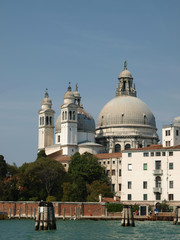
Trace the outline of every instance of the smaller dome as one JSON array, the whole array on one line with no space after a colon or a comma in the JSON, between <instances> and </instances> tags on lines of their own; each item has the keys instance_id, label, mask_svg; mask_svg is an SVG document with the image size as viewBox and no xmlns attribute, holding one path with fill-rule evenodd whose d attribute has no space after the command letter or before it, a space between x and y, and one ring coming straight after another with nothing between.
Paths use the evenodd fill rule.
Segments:
<instances>
[{"instance_id":1,"label":"smaller dome","mask_svg":"<svg viewBox=\"0 0 180 240\"><path fill-rule=\"evenodd\" d=\"M41 103L42 104L42 108L44 108L45 106L43 107L43 105L46 105L46 107L48 107L51 108L52 105L52 102L51 99L49 98L48 92L46 90L44 98L42 99L42 103Z\"/></svg>"},{"instance_id":2,"label":"smaller dome","mask_svg":"<svg viewBox=\"0 0 180 240\"><path fill-rule=\"evenodd\" d=\"M74 103L74 94L71 90L71 87L70 84L67 91L64 95L64 104L69 104Z\"/></svg>"},{"instance_id":3,"label":"smaller dome","mask_svg":"<svg viewBox=\"0 0 180 240\"><path fill-rule=\"evenodd\" d=\"M180 116L175 118L174 119L173 123L174 125L175 126L180 126Z\"/></svg>"},{"instance_id":4,"label":"smaller dome","mask_svg":"<svg viewBox=\"0 0 180 240\"><path fill-rule=\"evenodd\" d=\"M68 90L64 95L64 99L74 99L74 95L73 92L72 92Z\"/></svg>"},{"instance_id":5,"label":"smaller dome","mask_svg":"<svg viewBox=\"0 0 180 240\"><path fill-rule=\"evenodd\" d=\"M58 133L56 132L61 132L61 114L60 114L57 119L56 121L55 128L55 132Z\"/></svg>"},{"instance_id":6,"label":"smaller dome","mask_svg":"<svg viewBox=\"0 0 180 240\"><path fill-rule=\"evenodd\" d=\"M74 97L77 98L81 98L80 93L77 91L74 92Z\"/></svg>"},{"instance_id":7,"label":"smaller dome","mask_svg":"<svg viewBox=\"0 0 180 240\"><path fill-rule=\"evenodd\" d=\"M126 69L124 69L120 74L119 78L132 78L132 76L131 72Z\"/></svg>"}]
</instances>

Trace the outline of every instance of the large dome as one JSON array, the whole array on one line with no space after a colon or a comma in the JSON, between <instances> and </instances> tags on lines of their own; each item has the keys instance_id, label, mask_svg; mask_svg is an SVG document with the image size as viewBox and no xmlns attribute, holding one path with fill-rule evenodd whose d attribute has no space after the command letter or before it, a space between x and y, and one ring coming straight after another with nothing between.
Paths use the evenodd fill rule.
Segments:
<instances>
[{"instance_id":1,"label":"large dome","mask_svg":"<svg viewBox=\"0 0 180 240\"><path fill-rule=\"evenodd\" d=\"M155 118L148 106L142 101L139 99L135 97L129 96L119 96L114 98L106 104L100 113L97 122L97 128L102 127L118 126L131 125L147 125L151 127L156 128Z\"/></svg>"}]
</instances>

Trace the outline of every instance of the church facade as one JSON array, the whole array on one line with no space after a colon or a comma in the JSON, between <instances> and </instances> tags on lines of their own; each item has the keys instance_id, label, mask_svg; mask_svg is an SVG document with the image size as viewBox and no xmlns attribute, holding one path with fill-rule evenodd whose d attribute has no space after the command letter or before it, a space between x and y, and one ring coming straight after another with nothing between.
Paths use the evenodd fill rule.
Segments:
<instances>
[{"instance_id":1,"label":"church facade","mask_svg":"<svg viewBox=\"0 0 180 240\"><path fill-rule=\"evenodd\" d=\"M127 63L125 62L123 71L120 74L115 97L105 105L101 111L97 120L97 126L95 126L95 122L93 118L83 107L77 84L75 90L73 93L70 84L64 96L64 101L61 107L61 112L57 119L55 126L54 125L54 116L55 112L52 108L52 102L47 91L42 101L41 109L39 112L39 144L38 149L45 149L47 154L49 154L62 149L62 155L71 155L77 152L83 153L87 151L94 154L119 152L126 149L146 147L157 143L159 139L157 133L155 118L149 107L144 102L137 98L137 94L135 88L132 75L127 69Z\"/></svg>"},{"instance_id":2,"label":"church facade","mask_svg":"<svg viewBox=\"0 0 180 240\"><path fill-rule=\"evenodd\" d=\"M126 61L123 70L120 74L115 97L106 104L100 112L96 126L92 115L87 112L83 106L77 84L73 93L70 84L64 96L64 101L61 106L61 111L54 125L54 116L55 112L52 108L52 102L46 90L39 112L39 135L38 150L45 149L47 155L63 164L67 171L70 161L70 156L77 152L83 153L89 152L95 155L98 159L99 163L106 169L106 173L110 178L112 190L123 202L145 204L154 204L158 201L165 200L179 204L180 199L180 193L178 188L180 165L178 160L180 155L180 124L180 117L175 118L173 123L162 128L162 145L158 144L159 139L156 126L155 117L149 108L142 100L138 99L132 75L127 69Z\"/></svg>"}]
</instances>

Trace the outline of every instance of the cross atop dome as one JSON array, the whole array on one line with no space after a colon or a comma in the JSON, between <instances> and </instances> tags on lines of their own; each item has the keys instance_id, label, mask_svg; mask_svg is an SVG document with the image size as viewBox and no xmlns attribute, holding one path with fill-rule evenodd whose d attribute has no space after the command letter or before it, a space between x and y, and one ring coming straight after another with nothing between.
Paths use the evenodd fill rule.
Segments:
<instances>
[{"instance_id":1,"label":"cross atop dome","mask_svg":"<svg viewBox=\"0 0 180 240\"><path fill-rule=\"evenodd\" d=\"M47 87L45 93L45 98L48 98L49 96Z\"/></svg>"},{"instance_id":2,"label":"cross atop dome","mask_svg":"<svg viewBox=\"0 0 180 240\"><path fill-rule=\"evenodd\" d=\"M71 82L69 82L68 91L71 91L71 85L70 87Z\"/></svg>"},{"instance_id":3,"label":"cross atop dome","mask_svg":"<svg viewBox=\"0 0 180 240\"><path fill-rule=\"evenodd\" d=\"M125 61L124 64L124 70L127 70L127 61Z\"/></svg>"}]
</instances>

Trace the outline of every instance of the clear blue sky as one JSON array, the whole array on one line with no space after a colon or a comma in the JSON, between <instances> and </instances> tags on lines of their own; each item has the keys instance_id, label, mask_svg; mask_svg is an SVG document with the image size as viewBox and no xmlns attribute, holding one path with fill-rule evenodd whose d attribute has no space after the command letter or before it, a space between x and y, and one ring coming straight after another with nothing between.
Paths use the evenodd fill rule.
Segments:
<instances>
[{"instance_id":1,"label":"clear blue sky","mask_svg":"<svg viewBox=\"0 0 180 240\"><path fill-rule=\"evenodd\" d=\"M86 110L90 112L96 120L103 106L114 97L118 77L123 68L123 63L127 59L129 69L133 75L138 97L148 105L154 114L160 137L162 125L171 123L176 115L180 117L180 0L153 0L149 1L139 0L55 0L51 1L43 0L1 0L0 5L0 116L0 152L10 164L14 162L19 166L26 162L34 161L37 153L38 137L38 112L46 88L48 88L49 94L53 102L53 108L56 112L56 119L59 114L64 94L70 80L73 88L78 81L83 104Z\"/></svg>"}]
</instances>

